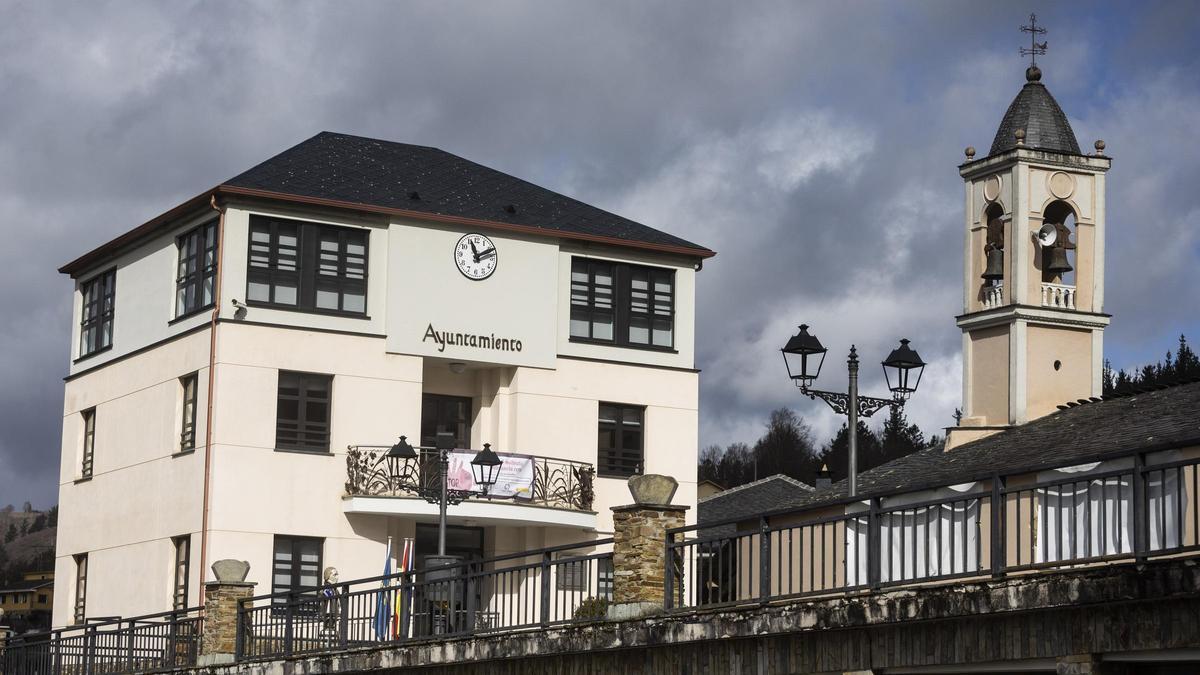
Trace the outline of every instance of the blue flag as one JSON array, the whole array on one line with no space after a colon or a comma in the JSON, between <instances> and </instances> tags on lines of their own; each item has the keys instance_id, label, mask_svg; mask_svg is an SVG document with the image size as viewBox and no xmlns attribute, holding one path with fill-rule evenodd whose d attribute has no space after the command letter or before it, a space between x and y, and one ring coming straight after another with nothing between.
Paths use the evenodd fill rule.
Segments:
<instances>
[{"instance_id":1,"label":"blue flag","mask_svg":"<svg viewBox=\"0 0 1200 675\"><path fill-rule=\"evenodd\" d=\"M389 627L391 615L391 593L388 589L390 580L385 577L381 582L381 589L377 596L375 619L374 626L377 639L386 640L389 635ZM391 575L391 540L389 536L383 574L387 578Z\"/></svg>"}]
</instances>

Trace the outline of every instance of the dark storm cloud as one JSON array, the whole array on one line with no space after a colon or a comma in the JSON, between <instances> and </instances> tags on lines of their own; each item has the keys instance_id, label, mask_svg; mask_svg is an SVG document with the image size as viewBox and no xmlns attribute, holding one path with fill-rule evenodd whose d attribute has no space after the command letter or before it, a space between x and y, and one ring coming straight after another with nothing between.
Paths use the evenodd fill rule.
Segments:
<instances>
[{"instance_id":1,"label":"dark storm cloud","mask_svg":"<svg viewBox=\"0 0 1200 675\"><path fill-rule=\"evenodd\" d=\"M54 502L69 324L70 282L53 271L61 263L322 129L439 146L713 247L720 253L700 274L697 361L702 370L702 443L754 440L770 407L793 404L826 436L836 420L786 387L776 350L801 319L814 324L830 349L829 386L842 378L841 355L857 341L868 390L881 387L877 363L900 335L912 338L932 366L910 412L928 430L946 424L959 398L959 337L952 318L959 309L962 189L956 170L966 144L986 150L1004 109L1022 84L1020 11L998 3L353 3L78 3L0 2L0 219L7 239L0 251L0 377L0 502ZM1119 364L1157 357L1179 331L1197 332L1197 242L1192 226L1200 215L1200 162L1190 148L1199 100L1194 40L1154 40L1158 34L1193 35L1197 11L1188 3L1129 8L1061 3L1042 18L1051 29L1046 82L1070 116L1084 148L1101 135L1116 158L1109 185L1108 308L1116 316L1107 349Z\"/></svg>"}]
</instances>

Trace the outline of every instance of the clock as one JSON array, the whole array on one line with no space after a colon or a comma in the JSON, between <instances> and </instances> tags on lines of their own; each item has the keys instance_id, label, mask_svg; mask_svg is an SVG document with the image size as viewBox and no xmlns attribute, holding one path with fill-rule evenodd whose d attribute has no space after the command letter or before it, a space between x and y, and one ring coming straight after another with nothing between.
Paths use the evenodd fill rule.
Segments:
<instances>
[{"instance_id":1,"label":"clock","mask_svg":"<svg viewBox=\"0 0 1200 675\"><path fill-rule=\"evenodd\" d=\"M462 236L455 245L454 254L454 260L460 272L469 279L478 281L488 278L495 270L497 263L497 253L495 245L487 236L476 233L469 233Z\"/></svg>"}]
</instances>

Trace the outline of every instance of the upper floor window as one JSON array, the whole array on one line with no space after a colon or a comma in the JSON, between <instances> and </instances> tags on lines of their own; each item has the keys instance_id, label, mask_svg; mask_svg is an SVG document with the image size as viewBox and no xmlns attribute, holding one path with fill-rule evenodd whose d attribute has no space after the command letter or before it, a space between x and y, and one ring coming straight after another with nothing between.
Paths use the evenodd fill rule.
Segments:
<instances>
[{"instance_id":1,"label":"upper floor window","mask_svg":"<svg viewBox=\"0 0 1200 675\"><path fill-rule=\"evenodd\" d=\"M611 477L628 477L642 473L643 465L644 407L606 403L600 403L599 408L598 451L597 473L602 476Z\"/></svg>"},{"instance_id":2,"label":"upper floor window","mask_svg":"<svg viewBox=\"0 0 1200 675\"><path fill-rule=\"evenodd\" d=\"M85 623L86 613L86 594L88 567L88 554L85 553L74 556L76 566L75 595L73 613L73 623L76 625L81 625Z\"/></svg>"},{"instance_id":3,"label":"upper floor window","mask_svg":"<svg viewBox=\"0 0 1200 675\"><path fill-rule=\"evenodd\" d=\"M673 348L674 298L674 270L577 257L572 259L570 333L573 340L604 342L622 346L667 349Z\"/></svg>"},{"instance_id":4,"label":"upper floor window","mask_svg":"<svg viewBox=\"0 0 1200 675\"><path fill-rule=\"evenodd\" d=\"M331 395L331 375L281 371L279 375L276 442L276 448L314 452L328 452L329 446Z\"/></svg>"},{"instance_id":5,"label":"upper floor window","mask_svg":"<svg viewBox=\"0 0 1200 675\"><path fill-rule=\"evenodd\" d=\"M257 216L251 216L250 227L247 298L248 302L308 311L363 315L366 311L368 230Z\"/></svg>"},{"instance_id":6,"label":"upper floor window","mask_svg":"<svg viewBox=\"0 0 1200 675\"><path fill-rule=\"evenodd\" d=\"M115 269L100 274L81 285L82 302L81 307L81 332L80 357L107 349L112 346L115 290Z\"/></svg>"},{"instance_id":7,"label":"upper floor window","mask_svg":"<svg viewBox=\"0 0 1200 675\"><path fill-rule=\"evenodd\" d=\"M177 239L178 253L176 304L176 317L182 317L213 305L214 299L214 288L217 266L217 220L196 227Z\"/></svg>"},{"instance_id":8,"label":"upper floor window","mask_svg":"<svg viewBox=\"0 0 1200 675\"><path fill-rule=\"evenodd\" d=\"M95 407L81 412L84 427L83 432L83 440L81 458L81 478L88 478L92 476L93 472L95 433Z\"/></svg>"},{"instance_id":9,"label":"upper floor window","mask_svg":"<svg viewBox=\"0 0 1200 675\"><path fill-rule=\"evenodd\" d=\"M196 435L198 373L193 373L180 379L181 391L183 400L179 452L185 452L195 449Z\"/></svg>"},{"instance_id":10,"label":"upper floor window","mask_svg":"<svg viewBox=\"0 0 1200 675\"><path fill-rule=\"evenodd\" d=\"M174 610L186 609L188 600L188 579L190 572L190 535L184 535L172 539L175 551L173 567L173 587L172 606Z\"/></svg>"}]
</instances>

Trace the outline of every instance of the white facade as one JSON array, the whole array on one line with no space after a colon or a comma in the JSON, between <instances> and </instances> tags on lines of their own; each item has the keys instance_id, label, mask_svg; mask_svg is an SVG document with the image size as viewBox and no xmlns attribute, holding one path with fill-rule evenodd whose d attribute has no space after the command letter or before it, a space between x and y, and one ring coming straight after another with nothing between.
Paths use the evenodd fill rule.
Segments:
<instances>
[{"instance_id":1,"label":"white facade","mask_svg":"<svg viewBox=\"0 0 1200 675\"><path fill-rule=\"evenodd\" d=\"M55 627L73 623L79 555L87 554L86 616L129 616L169 610L175 586L175 537L188 536L191 542L187 606L197 606L212 561L227 558L249 561L256 594L271 592L273 544L277 535L322 539L321 566L335 566L344 580L382 574L387 542L413 536L418 522L436 523L436 508L419 499L347 494L347 449L354 445L392 445L398 436L421 437L423 394L470 397L470 446L597 465L599 405L603 402L643 407L643 471L678 477L677 503L695 505L699 379L694 362L695 257L649 250L429 220L234 198L222 205L216 305L178 321L175 316L177 237L219 213L205 205L76 273L71 372L66 384L61 467ZM247 302L250 222L259 215L366 230L368 234L366 313L361 317L278 309ZM576 256L667 269L673 274L673 346L656 351L571 340L571 267ZM624 478L598 476L592 510L554 508L511 501L469 502L450 508L450 524L482 528L486 556L608 536L613 526L609 508L629 501ZM331 375L327 453L277 449L277 409L281 371ZM82 288L94 275L116 268L112 348L79 358ZM477 282L460 273L451 254L460 236L483 232L496 245L497 265L491 277ZM196 373L195 451L179 452L184 412L182 378ZM430 331L508 339L505 349L438 343ZM83 477L84 412L94 415L92 475Z\"/></svg>"}]
</instances>

